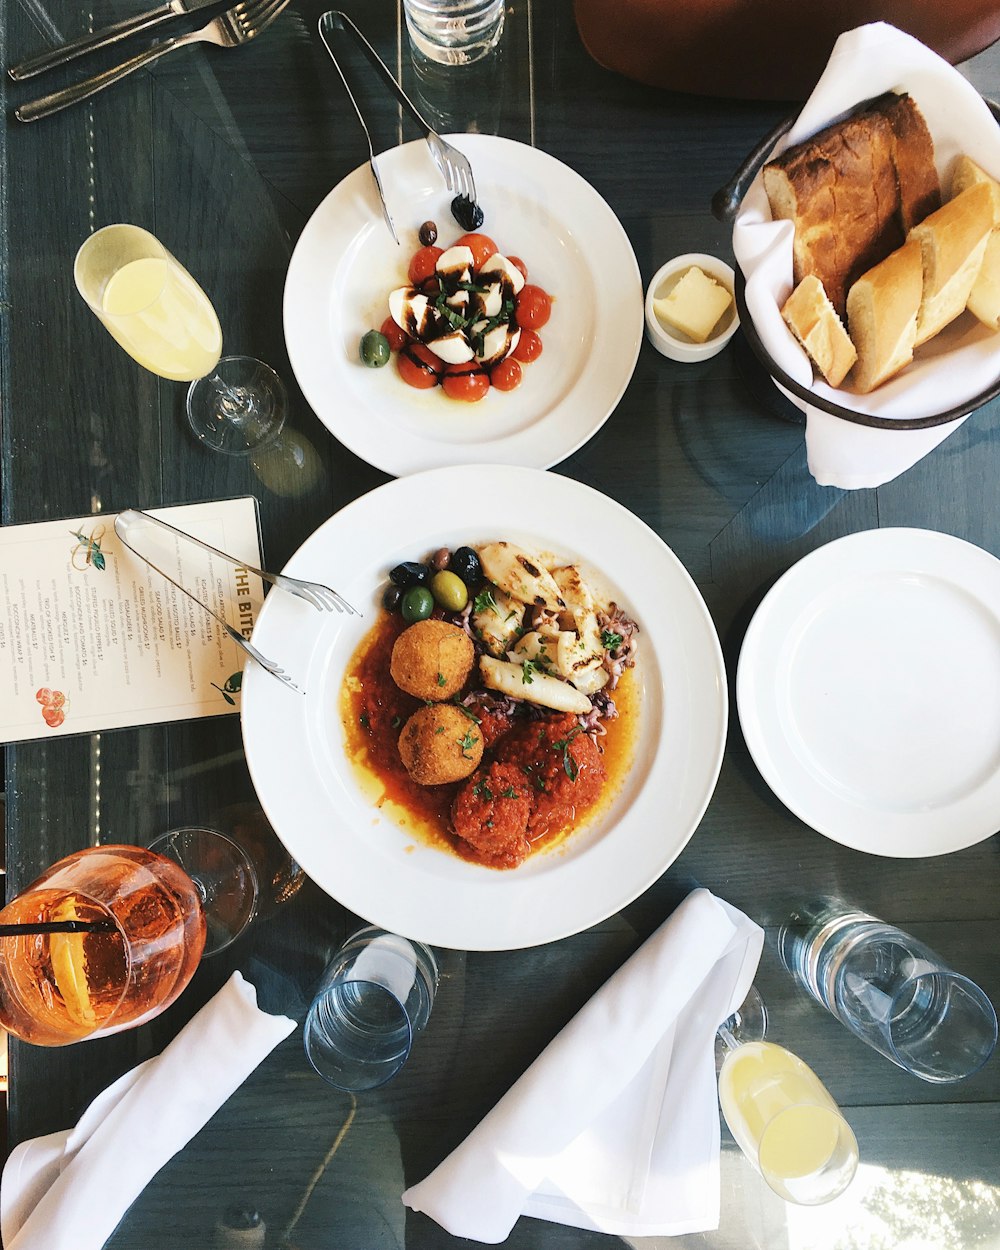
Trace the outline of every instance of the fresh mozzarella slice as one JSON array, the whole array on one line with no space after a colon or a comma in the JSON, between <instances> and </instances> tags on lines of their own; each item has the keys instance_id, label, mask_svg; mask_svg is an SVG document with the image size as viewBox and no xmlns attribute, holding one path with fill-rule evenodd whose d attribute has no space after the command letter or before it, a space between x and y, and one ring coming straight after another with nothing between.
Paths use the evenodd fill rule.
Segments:
<instances>
[{"instance_id":1,"label":"fresh mozzarella slice","mask_svg":"<svg viewBox=\"0 0 1000 1250\"><path fill-rule=\"evenodd\" d=\"M397 325L413 337L419 338L426 331L431 319L427 296L414 287L403 287L392 291L389 296L388 303L390 314Z\"/></svg>"},{"instance_id":2,"label":"fresh mozzarella slice","mask_svg":"<svg viewBox=\"0 0 1000 1250\"><path fill-rule=\"evenodd\" d=\"M457 330L440 337L427 341L425 345L436 355L448 364L464 363L473 359L473 351L465 337L461 332Z\"/></svg>"},{"instance_id":3,"label":"fresh mozzarella slice","mask_svg":"<svg viewBox=\"0 0 1000 1250\"><path fill-rule=\"evenodd\" d=\"M450 307L463 310L467 308L469 301L469 292L466 290L460 290L446 297L445 301Z\"/></svg>"},{"instance_id":4,"label":"fresh mozzarella slice","mask_svg":"<svg viewBox=\"0 0 1000 1250\"><path fill-rule=\"evenodd\" d=\"M474 263L474 258L471 248L463 245L446 249L438 259L435 267L438 274L442 276L451 276L461 280L468 280L468 275ZM464 279L460 275L463 270L467 271Z\"/></svg>"},{"instance_id":5,"label":"fresh mozzarella slice","mask_svg":"<svg viewBox=\"0 0 1000 1250\"><path fill-rule=\"evenodd\" d=\"M519 269L506 258L497 252L487 260L479 271L480 275L496 272L500 272L509 280L515 295L523 288L525 280ZM439 267L443 256L438 263Z\"/></svg>"},{"instance_id":6,"label":"fresh mozzarella slice","mask_svg":"<svg viewBox=\"0 0 1000 1250\"><path fill-rule=\"evenodd\" d=\"M485 292L477 292L473 294L474 305L479 313L486 319L495 317L500 313L502 306L502 285L500 281L489 283Z\"/></svg>"},{"instance_id":7,"label":"fresh mozzarella slice","mask_svg":"<svg viewBox=\"0 0 1000 1250\"><path fill-rule=\"evenodd\" d=\"M484 336L482 351L475 354L476 358L482 363L487 366L495 364L506 357L518 343L520 336L520 329L511 331L510 325L502 324L490 331Z\"/></svg>"}]
</instances>

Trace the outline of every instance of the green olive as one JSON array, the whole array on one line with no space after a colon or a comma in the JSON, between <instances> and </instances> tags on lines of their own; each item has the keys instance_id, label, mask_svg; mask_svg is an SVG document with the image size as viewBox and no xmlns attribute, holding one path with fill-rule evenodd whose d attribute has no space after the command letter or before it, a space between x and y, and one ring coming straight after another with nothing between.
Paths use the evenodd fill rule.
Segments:
<instances>
[{"instance_id":1,"label":"green olive","mask_svg":"<svg viewBox=\"0 0 1000 1250\"><path fill-rule=\"evenodd\" d=\"M434 598L441 607L449 611L459 612L466 606L469 596L467 587L460 577L449 571L443 570L435 573L430 582L430 588Z\"/></svg>"},{"instance_id":2,"label":"green olive","mask_svg":"<svg viewBox=\"0 0 1000 1250\"><path fill-rule=\"evenodd\" d=\"M432 613L434 606L434 597L429 589L423 586L413 586L403 595L400 607L402 618L410 624L427 619Z\"/></svg>"},{"instance_id":3,"label":"green olive","mask_svg":"<svg viewBox=\"0 0 1000 1250\"><path fill-rule=\"evenodd\" d=\"M360 358L365 365L371 368L380 368L390 360L391 352L388 340L385 335L376 330L370 330L362 337L360 345Z\"/></svg>"}]
</instances>

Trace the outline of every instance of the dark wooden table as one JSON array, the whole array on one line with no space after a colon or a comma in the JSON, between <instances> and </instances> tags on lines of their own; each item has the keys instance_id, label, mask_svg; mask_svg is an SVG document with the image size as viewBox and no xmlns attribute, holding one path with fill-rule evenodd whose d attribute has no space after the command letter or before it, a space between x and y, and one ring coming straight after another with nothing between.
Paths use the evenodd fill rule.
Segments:
<instances>
[{"instance_id":1,"label":"dark wooden table","mask_svg":"<svg viewBox=\"0 0 1000 1250\"><path fill-rule=\"evenodd\" d=\"M263 39L233 55L206 48L179 53L95 101L34 126L7 125L2 168L2 504L5 523L249 493L259 497L267 564L277 569L317 525L345 503L387 480L332 439L294 387L280 323L283 280L294 241L326 192L367 157L360 132L315 31L322 4L299 0ZM438 1226L401 1208L400 1190L427 1173L475 1124L546 1043L697 881L767 925L769 940L757 981L771 1008L772 1034L817 1068L858 1133L864 1167L849 1196L818 1212L784 1207L725 1137L721 1230L676 1240L681 1246L794 1248L986 1245L1000 1226L1000 1060L962 1084L937 1088L910 1077L858 1042L796 988L776 961L773 937L797 899L828 889L924 938L1000 1002L1000 845L995 838L946 858L897 861L851 852L807 828L769 791L749 758L734 709L722 777L699 831L665 876L620 914L568 940L512 954L443 954L444 981L429 1026L400 1078L362 1101L339 1150L329 1158L349 1103L312 1074L294 1033L141 1196L109 1244L120 1248L207 1247L229 1208L254 1208L268 1225L267 1244L368 1250L455 1245ZM775 578L808 551L849 532L897 524L949 531L1000 555L1000 403L984 408L912 471L874 492L818 488L807 472L802 428L775 415L738 343L703 366L674 365L644 344L628 391L602 432L556 470L620 498L676 551L706 597L723 643L731 685L749 616ZM582 50L568 3L513 2L500 54L472 89L414 75L394 3L354 1L348 8L442 131L476 129L539 146L581 173L621 217L646 281L666 258L691 250L730 256L730 233L709 214L710 196L789 106L692 98L644 88L605 73ZM6 752L8 892L15 892L58 856L95 841L142 841L186 821L234 825L254 802L236 717L18 746ZM268 359L291 386L290 452L261 479L247 461L211 455L190 438L184 421L184 387L154 378L117 349L74 291L71 258L91 229L119 220L150 227L211 292L230 347ZM11 1045L11 1140L67 1127L117 1074L158 1051L237 965L275 1002L357 923L335 902L310 886L228 955L204 965L177 1005L149 1027L63 1051ZM1 29L5 61L135 9L131 0L72 1L49 8L7 0ZM507 1243L511 1248L606 1246L603 1236L522 1220ZM1000 92L1000 52L988 51L963 68L985 95ZM391 105L376 103L380 148L411 136ZM36 92L4 83L5 111Z\"/></svg>"}]
</instances>

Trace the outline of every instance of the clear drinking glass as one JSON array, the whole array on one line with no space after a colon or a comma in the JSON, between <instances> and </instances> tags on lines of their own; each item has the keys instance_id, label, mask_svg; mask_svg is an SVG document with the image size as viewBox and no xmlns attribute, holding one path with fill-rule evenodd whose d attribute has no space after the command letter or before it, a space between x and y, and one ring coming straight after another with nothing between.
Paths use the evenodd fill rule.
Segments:
<instances>
[{"instance_id":1,"label":"clear drinking glass","mask_svg":"<svg viewBox=\"0 0 1000 1250\"><path fill-rule=\"evenodd\" d=\"M0 1022L8 1031L31 1043L53 1046L102 1036L141 1024L165 1010L187 985L199 963L205 943L206 923L200 895L193 881L172 861L140 847L109 845L80 850L57 862L0 912L0 923L81 922L108 926L104 932L40 933L0 938Z\"/></svg>"},{"instance_id":2,"label":"clear drinking glass","mask_svg":"<svg viewBox=\"0 0 1000 1250\"><path fill-rule=\"evenodd\" d=\"M859 1159L856 1138L833 1099L814 1072L802 1060L784 1048L763 1040L767 1016L759 996L753 989L742 1009L721 1026L717 1034L725 1054L719 1075L719 1100L726 1122L738 1145L773 1191L787 1201L802 1205L820 1205L842 1194L854 1177Z\"/></svg>"},{"instance_id":3,"label":"clear drinking glass","mask_svg":"<svg viewBox=\"0 0 1000 1250\"><path fill-rule=\"evenodd\" d=\"M359 1091L378 1087L396 1075L406 1061L414 1038L422 1031L430 1015L438 979L437 965L431 948L370 925L349 937L325 972L304 1024L305 1052L316 1072L332 1085L344 1090Z\"/></svg>"},{"instance_id":4,"label":"clear drinking glass","mask_svg":"<svg viewBox=\"0 0 1000 1250\"><path fill-rule=\"evenodd\" d=\"M247 356L222 357L223 333L211 301L192 276L149 231L124 222L99 229L82 244L75 259L74 274L79 293L112 336L141 366L162 377L191 382L187 400L188 418L195 436L209 447L232 454L247 454L273 438L283 426L288 401L282 382L268 366Z\"/></svg>"},{"instance_id":5,"label":"clear drinking glass","mask_svg":"<svg viewBox=\"0 0 1000 1250\"><path fill-rule=\"evenodd\" d=\"M200 826L189 826L171 830L159 836L149 844L149 849L179 865L193 882L205 913L207 930L204 956L214 955L229 946L244 933L256 917L260 895L258 876L254 863L244 847L220 831Z\"/></svg>"},{"instance_id":6,"label":"clear drinking glass","mask_svg":"<svg viewBox=\"0 0 1000 1250\"><path fill-rule=\"evenodd\" d=\"M488 54L498 43L502 34L505 8L503 0L402 0L411 45L419 54L436 63L448 65L466 65L477 61Z\"/></svg>"},{"instance_id":7,"label":"clear drinking glass","mask_svg":"<svg viewBox=\"0 0 1000 1250\"><path fill-rule=\"evenodd\" d=\"M798 919L804 923L785 925L778 936L782 963L820 1004L857 1036L911 1074L931 1083L946 1083L963 1079L978 1071L993 1053L998 1037L997 1015L987 995L970 979L950 969L938 954L907 933L835 899L812 905Z\"/></svg>"}]
</instances>

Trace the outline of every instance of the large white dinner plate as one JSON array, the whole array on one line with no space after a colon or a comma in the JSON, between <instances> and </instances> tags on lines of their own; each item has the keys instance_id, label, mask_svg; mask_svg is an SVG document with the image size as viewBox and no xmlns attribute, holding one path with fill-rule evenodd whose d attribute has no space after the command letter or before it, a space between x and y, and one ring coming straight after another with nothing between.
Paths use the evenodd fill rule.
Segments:
<instances>
[{"instance_id":1,"label":"large white dinner plate","mask_svg":"<svg viewBox=\"0 0 1000 1250\"><path fill-rule=\"evenodd\" d=\"M703 600L681 563L651 530L627 510L591 488L554 474L514 466L449 467L389 482L351 504L325 522L293 556L285 571L333 585L365 614L363 619L322 614L290 595L271 592L259 616L252 640L306 689L304 698L251 664L245 675L242 704L243 739L253 781L268 818L289 851L311 878L337 900L372 923L431 944L461 949L510 949L541 944L587 928L623 907L660 876L681 851L701 820L719 775L727 724L726 680L718 638ZM581 562L585 573L638 621L641 632L636 674L641 690L640 726L633 765L606 811L554 849L537 853L516 870L494 871L415 840L364 796L346 756L337 695L351 654L376 617L388 570L403 559L421 559L438 548L501 538Z\"/></svg>"},{"instance_id":2,"label":"large white dinner plate","mask_svg":"<svg viewBox=\"0 0 1000 1250\"><path fill-rule=\"evenodd\" d=\"M361 336L386 318L388 292L406 283L406 271L422 221L435 220L443 246L463 233L449 212L451 199L422 139L379 155L379 170L402 246L394 244L384 222L369 166L358 168L328 194L305 227L291 258L284 292L284 323L289 358L304 396L330 431L361 458L393 475L473 461L547 468L571 454L596 432L616 407L634 371L643 332L643 296L638 266L629 240L611 208L585 180L548 153L496 136L464 134L451 137L471 161L486 217L483 228L504 252L524 259L530 279L554 296L551 319L541 331L543 354L524 369L524 381L514 392L491 391L476 405L448 400L439 389L417 391L400 380L394 363L377 370L362 365L358 352Z\"/></svg>"},{"instance_id":3,"label":"large white dinner plate","mask_svg":"<svg viewBox=\"0 0 1000 1250\"><path fill-rule=\"evenodd\" d=\"M765 780L787 807L811 827L848 847L885 856L920 857L955 851L991 836L1000 824L1000 561L974 545L943 533L907 528L857 532L818 549L791 568L766 595L747 630L738 665L737 700L740 721L751 754Z\"/></svg>"}]
</instances>

